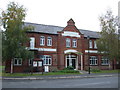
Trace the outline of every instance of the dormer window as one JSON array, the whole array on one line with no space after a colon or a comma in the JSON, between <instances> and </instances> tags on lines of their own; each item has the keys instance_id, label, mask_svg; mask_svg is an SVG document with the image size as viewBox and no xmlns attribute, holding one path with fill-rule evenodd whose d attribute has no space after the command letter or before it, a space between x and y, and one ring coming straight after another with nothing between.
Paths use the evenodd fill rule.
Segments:
<instances>
[{"instance_id":1,"label":"dormer window","mask_svg":"<svg viewBox=\"0 0 120 90\"><path fill-rule=\"evenodd\" d=\"M71 43L70 45L70 39L68 38L66 38L66 47L70 47Z\"/></svg>"},{"instance_id":2,"label":"dormer window","mask_svg":"<svg viewBox=\"0 0 120 90\"><path fill-rule=\"evenodd\" d=\"M45 45L45 38L46 37L42 36L40 38L40 45L43 46Z\"/></svg>"},{"instance_id":3,"label":"dormer window","mask_svg":"<svg viewBox=\"0 0 120 90\"><path fill-rule=\"evenodd\" d=\"M47 40L47 46L52 46L52 37L48 37Z\"/></svg>"},{"instance_id":4,"label":"dormer window","mask_svg":"<svg viewBox=\"0 0 120 90\"><path fill-rule=\"evenodd\" d=\"M89 40L89 48L92 48L92 40Z\"/></svg>"},{"instance_id":5,"label":"dormer window","mask_svg":"<svg viewBox=\"0 0 120 90\"><path fill-rule=\"evenodd\" d=\"M72 43L74 48L77 47L77 40L75 39L73 39Z\"/></svg>"}]
</instances>

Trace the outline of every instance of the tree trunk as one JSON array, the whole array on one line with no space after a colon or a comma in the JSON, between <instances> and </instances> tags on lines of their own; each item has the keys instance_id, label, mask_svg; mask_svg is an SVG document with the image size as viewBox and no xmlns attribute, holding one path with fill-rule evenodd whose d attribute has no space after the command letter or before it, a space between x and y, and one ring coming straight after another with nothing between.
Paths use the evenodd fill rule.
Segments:
<instances>
[{"instance_id":1,"label":"tree trunk","mask_svg":"<svg viewBox=\"0 0 120 90\"><path fill-rule=\"evenodd\" d=\"M10 72L12 75L13 71L13 58L11 61L11 70Z\"/></svg>"}]
</instances>

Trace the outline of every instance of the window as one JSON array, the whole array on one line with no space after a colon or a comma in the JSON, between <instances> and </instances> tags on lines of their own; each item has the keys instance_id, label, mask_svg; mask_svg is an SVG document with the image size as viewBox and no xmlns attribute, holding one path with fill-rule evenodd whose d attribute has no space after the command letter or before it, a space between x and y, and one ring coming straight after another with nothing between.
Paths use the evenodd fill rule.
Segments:
<instances>
[{"instance_id":1,"label":"window","mask_svg":"<svg viewBox=\"0 0 120 90\"><path fill-rule=\"evenodd\" d=\"M102 56L101 60L101 64L104 65L108 65L109 64L109 60L108 57Z\"/></svg>"},{"instance_id":2,"label":"window","mask_svg":"<svg viewBox=\"0 0 120 90\"><path fill-rule=\"evenodd\" d=\"M34 48L35 46L35 39L36 38L32 37L30 39L30 48Z\"/></svg>"},{"instance_id":3,"label":"window","mask_svg":"<svg viewBox=\"0 0 120 90\"><path fill-rule=\"evenodd\" d=\"M44 46L45 44L45 38L46 37L42 36L40 38L40 45Z\"/></svg>"},{"instance_id":4,"label":"window","mask_svg":"<svg viewBox=\"0 0 120 90\"><path fill-rule=\"evenodd\" d=\"M43 60L43 64L46 65L51 65L51 63L52 59L50 55L42 55L39 57Z\"/></svg>"},{"instance_id":5,"label":"window","mask_svg":"<svg viewBox=\"0 0 120 90\"><path fill-rule=\"evenodd\" d=\"M14 65L22 65L22 58L14 58Z\"/></svg>"},{"instance_id":6,"label":"window","mask_svg":"<svg viewBox=\"0 0 120 90\"><path fill-rule=\"evenodd\" d=\"M66 38L66 47L70 47L70 39L68 38Z\"/></svg>"},{"instance_id":7,"label":"window","mask_svg":"<svg viewBox=\"0 0 120 90\"><path fill-rule=\"evenodd\" d=\"M32 65L32 59L29 59L29 66Z\"/></svg>"},{"instance_id":8,"label":"window","mask_svg":"<svg viewBox=\"0 0 120 90\"><path fill-rule=\"evenodd\" d=\"M77 47L77 40L75 39L73 39L73 47Z\"/></svg>"},{"instance_id":9,"label":"window","mask_svg":"<svg viewBox=\"0 0 120 90\"><path fill-rule=\"evenodd\" d=\"M48 37L47 40L47 46L52 46L52 37Z\"/></svg>"},{"instance_id":10,"label":"window","mask_svg":"<svg viewBox=\"0 0 120 90\"><path fill-rule=\"evenodd\" d=\"M89 48L92 48L92 40L89 40Z\"/></svg>"},{"instance_id":11,"label":"window","mask_svg":"<svg viewBox=\"0 0 120 90\"><path fill-rule=\"evenodd\" d=\"M94 43L94 48L97 48L97 45L95 40Z\"/></svg>"},{"instance_id":12,"label":"window","mask_svg":"<svg viewBox=\"0 0 120 90\"><path fill-rule=\"evenodd\" d=\"M90 65L97 65L98 64L98 60L97 56L90 56Z\"/></svg>"}]
</instances>

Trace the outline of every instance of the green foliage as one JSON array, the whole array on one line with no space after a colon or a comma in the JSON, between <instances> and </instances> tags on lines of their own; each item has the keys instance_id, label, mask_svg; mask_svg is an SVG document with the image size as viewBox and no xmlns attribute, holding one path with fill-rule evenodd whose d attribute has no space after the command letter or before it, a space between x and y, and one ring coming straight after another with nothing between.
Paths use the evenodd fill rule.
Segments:
<instances>
[{"instance_id":1,"label":"green foliage","mask_svg":"<svg viewBox=\"0 0 120 90\"><path fill-rule=\"evenodd\" d=\"M119 42L118 38L117 29L117 17L115 17L112 15L112 11L107 11L106 15L100 16L100 18L99 18L102 31L100 32L101 38L97 40L97 45L99 53L103 54L104 51L104 55L107 55L108 56L110 60L115 60L113 59L120 60L120 52L119 45L120 43L117 42Z\"/></svg>"},{"instance_id":2,"label":"green foliage","mask_svg":"<svg viewBox=\"0 0 120 90\"><path fill-rule=\"evenodd\" d=\"M67 73L79 73L79 71L73 70L62 70L58 72Z\"/></svg>"},{"instance_id":3,"label":"green foliage","mask_svg":"<svg viewBox=\"0 0 120 90\"><path fill-rule=\"evenodd\" d=\"M24 27L24 22L26 14L26 12L25 8L22 7L24 6L18 6L20 5L13 3L15 2L10 2L8 5L8 6L7 10L2 12L2 20L3 26L5 30L5 31L2 32L2 53L3 55L2 60L6 60L13 59L15 57L19 57L24 59L28 58L32 58L34 54L31 51L27 50L25 45L27 41L28 42L30 40L27 36L26 33L28 30L32 30L33 28L32 26Z\"/></svg>"},{"instance_id":4,"label":"green foliage","mask_svg":"<svg viewBox=\"0 0 120 90\"><path fill-rule=\"evenodd\" d=\"M64 70L73 70L75 69L71 66L66 67L68 68L64 68Z\"/></svg>"},{"instance_id":5,"label":"green foliage","mask_svg":"<svg viewBox=\"0 0 120 90\"><path fill-rule=\"evenodd\" d=\"M91 72L100 72L102 70L98 69L91 69Z\"/></svg>"}]
</instances>

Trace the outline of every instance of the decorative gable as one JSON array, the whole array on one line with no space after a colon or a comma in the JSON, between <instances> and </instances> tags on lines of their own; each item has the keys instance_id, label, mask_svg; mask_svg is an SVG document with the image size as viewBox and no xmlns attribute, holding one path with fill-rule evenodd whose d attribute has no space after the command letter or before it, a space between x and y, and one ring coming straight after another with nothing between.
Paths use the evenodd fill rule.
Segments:
<instances>
[{"instance_id":1,"label":"decorative gable","mask_svg":"<svg viewBox=\"0 0 120 90\"><path fill-rule=\"evenodd\" d=\"M62 33L63 31L62 36L65 36L76 37L80 37L80 33L81 34L75 25L75 21L74 23L73 19L71 19L67 22L67 26L63 29Z\"/></svg>"}]
</instances>

